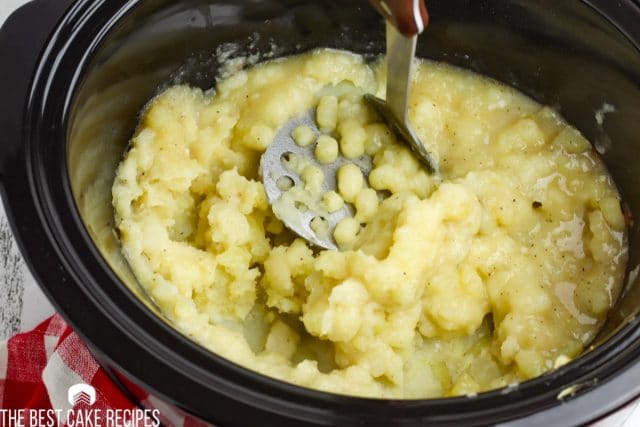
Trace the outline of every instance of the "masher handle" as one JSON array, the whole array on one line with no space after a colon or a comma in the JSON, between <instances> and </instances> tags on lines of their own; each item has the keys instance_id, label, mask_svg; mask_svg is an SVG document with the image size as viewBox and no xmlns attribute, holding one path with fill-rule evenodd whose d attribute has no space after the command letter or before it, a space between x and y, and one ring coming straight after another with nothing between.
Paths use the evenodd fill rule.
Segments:
<instances>
[{"instance_id":1,"label":"masher handle","mask_svg":"<svg viewBox=\"0 0 640 427\"><path fill-rule=\"evenodd\" d=\"M429 21L429 15L424 0L369 0L374 7L380 13L397 28L400 33L408 37L414 36L422 33L428 25Z\"/></svg>"}]
</instances>

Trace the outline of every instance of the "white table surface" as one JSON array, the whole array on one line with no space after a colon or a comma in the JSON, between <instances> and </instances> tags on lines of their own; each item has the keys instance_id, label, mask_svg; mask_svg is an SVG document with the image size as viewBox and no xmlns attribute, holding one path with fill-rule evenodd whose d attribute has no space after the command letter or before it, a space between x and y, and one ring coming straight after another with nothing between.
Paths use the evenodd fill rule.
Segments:
<instances>
[{"instance_id":1,"label":"white table surface","mask_svg":"<svg viewBox=\"0 0 640 427\"><path fill-rule=\"evenodd\" d=\"M0 340L3 340L18 332L31 329L54 313L54 309L40 290L21 257L10 230L3 207L0 204ZM593 425L592 427L640 427L640 400L631 404L609 417ZM0 0L0 26L4 22L11 12L30 0ZM4 59L0 58L2 62L6 64Z\"/></svg>"}]
</instances>

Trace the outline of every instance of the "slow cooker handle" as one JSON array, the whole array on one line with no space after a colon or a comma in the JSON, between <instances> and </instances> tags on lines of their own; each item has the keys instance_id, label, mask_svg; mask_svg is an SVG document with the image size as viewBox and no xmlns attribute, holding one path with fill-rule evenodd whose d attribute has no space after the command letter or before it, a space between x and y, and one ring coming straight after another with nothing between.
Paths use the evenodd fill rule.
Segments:
<instances>
[{"instance_id":1,"label":"slow cooker handle","mask_svg":"<svg viewBox=\"0 0 640 427\"><path fill-rule=\"evenodd\" d=\"M370 2L378 12L379 12L399 30L399 32L406 36L414 36L423 32L429 24L429 15L424 0L370 0Z\"/></svg>"},{"instance_id":2,"label":"slow cooker handle","mask_svg":"<svg viewBox=\"0 0 640 427\"><path fill-rule=\"evenodd\" d=\"M62 16L64 11L76 0L35 0L23 6L10 15L0 29L0 57L11 63L4 66L2 72L3 76L0 80L0 91L3 99L0 105L0 184L6 185L7 167L23 167L23 162L17 162L20 151L23 147L24 110L26 106L30 82L36 66L39 55L55 25Z\"/></svg>"}]
</instances>

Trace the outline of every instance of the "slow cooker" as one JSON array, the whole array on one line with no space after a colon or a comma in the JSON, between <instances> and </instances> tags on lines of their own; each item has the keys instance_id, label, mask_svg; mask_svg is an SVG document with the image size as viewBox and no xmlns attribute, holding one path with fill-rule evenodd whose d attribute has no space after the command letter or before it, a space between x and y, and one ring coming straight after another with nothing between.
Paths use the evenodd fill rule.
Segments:
<instances>
[{"instance_id":1,"label":"slow cooker","mask_svg":"<svg viewBox=\"0 0 640 427\"><path fill-rule=\"evenodd\" d=\"M22 252L44 292L86 342L97 359L119 385L133 394L138 387L154 395L165 405L219 426L278 425L528 425L581 425L609 414L640 395L640 303L638 223L631 226L628 285L598 338L582 356L566 366L518 386L467 397L396 401L354 398L312 391L262 376L214 355L175 331L141 289L122 258L113 231L110 189L116 166L136 125L137 115L147 100L168 84L182 82L210 89L214 84L222 46L233 46L234 55L256 54L266 58L295 54L321 46L346 49L373 56L384 51L383 19L363 0L36 0L15 12L0 31L0 57L4 59L0 83L0 178L4 203ZM429 0L432 23L420 40L417 55L467 68L502 81L555 108L599 147L631 213L640 211L640 3L630 0ZM606 104L616 109L603 123L596 113Z\"/></svg>"}]
</instances>

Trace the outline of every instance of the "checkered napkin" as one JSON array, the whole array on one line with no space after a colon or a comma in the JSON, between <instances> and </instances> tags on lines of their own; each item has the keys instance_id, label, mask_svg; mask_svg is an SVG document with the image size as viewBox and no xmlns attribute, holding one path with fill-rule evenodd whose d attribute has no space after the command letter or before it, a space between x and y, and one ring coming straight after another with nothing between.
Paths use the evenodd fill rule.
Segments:
<instances>
[{"instance_id":1,"label":"checkered napkin","mask_svg":"<svg viewBox=\"0 0 640 427\"><path fill-rule=\"evenodd\" d=\"M48 417L55 413L58 423L53 425L66 427L75 424L73 417L82 412L94 417L104 417L103 422L93 419L94 425L102 425L146 427L159 424L169 427L201 427L206 425L181 413L127 382L127 387L131 390L140 404L135 403L121 391L94 359L85 345L59 315L54 315L30 332L19 334L0 344L0 426L19 425L15 418L19 412L26 420L25 426L52 425ZM95 401L86 395L71 400L69 389L78 384L87 384L95 389ZM36 418L29 419L31 413L39 413L42 418L30 424ZM14 420L10 422L9 414L13 414Z\"/></svg>"}]
</instances>

